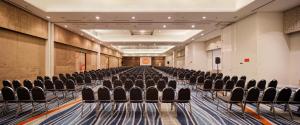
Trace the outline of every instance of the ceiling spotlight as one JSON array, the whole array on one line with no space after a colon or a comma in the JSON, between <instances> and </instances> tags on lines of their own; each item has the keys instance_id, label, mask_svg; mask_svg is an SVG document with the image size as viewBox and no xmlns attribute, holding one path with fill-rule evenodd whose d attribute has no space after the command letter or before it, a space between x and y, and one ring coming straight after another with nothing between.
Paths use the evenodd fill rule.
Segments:
<instances>
[{"instance_id":1,"label":"ceiling spotlight","mask_svg":"<svg viewBox=\"0 0 300 125\"><path fill-rule=\"evenodd\" d=\"M146 31L144 30L140 30L140 33L144 34Z\"/></svg>"},{"instance_id":2,"label":"ceiling spotlight","mask_svg":"<svg viewBox=\"0 0 300 125\"><path fill-rule=\"evenodd\" d=\"M135 18L135 16L133 16L130 18L134 20Z\"/></svg>"},{"instance_id":3,"label":"ceiling spotlight","mask_svg":"<svg viewBox=\"0 0 300 125\"><path fill-rule=\"evenodd\" d=\"M204 17L203 15L202 19L206 19L205 15Z\"/></svg>"},{"instance_id":4,"label":"ceiling spotlight","mask_svg":"<svg viewBox=\"0 0 300 125\"><path fill-rule=\"evenodd\" d=\"M98 20L101 18L98 16L94 17Z\"/></svg>"},{"instance_id":5,"label":"ceiling spotlight","mask_svg":"<svg viewBox=\"0 0 300 125\"><path fill-rule=\"evenodd\" d=\"M190 39L193 41L194 39L195 38Z\"/></svg>"},{"instance_id":6,"label":"ceiling spotlight","mask_svg":"<svg viewBox=\"0 0 300 125\"><path fill-rule=\"evenodd\" d=\"M172 17L170 16L168 16L169 21Z\"/></svg>"},{"instance_id":7,"label":"ceiling spotlight","mask_svg":"<svg viewBox=\"0 0 300 125\"><path fill-rule=\"evenodd\" d=\"M191 25L192 28L195 28L195 25Z\"/></svg>"},{"instance_id":8,"label":"ceiling spotlight","mask_svg":"<svg viewBox=\"0 0 300 125\"><path fill-rule=\"evenodd\" d=\"M48 19L52 18L50 16L46 16L47 20Z\"/></svg>"},{"instance_id":9,"label":"ceiling spotlight","mask_svg":"<svg viewBox=\"0 0 300 125\"><path fill-rule=\"evenodd\" d=\"M166 28L168 26L164 25L163 24L163 28Z\"/></svg>"},{"instance_id":10,"label":"ceiling spotlight","mask_svg":"<svg viewBox=\"0 0 300 125\"><path fill-rule=\"evenodd\" d=\"M65 25L63 26L66 28L69 26Z\"/></svg>"},{"instance_id":11,"label":"ceiling spotlight","mask_svg":"<svg viewBox=\"0 0 300 125\"><path fill-rule=\"evenodd\" d=\"M204 36L203 32L201 35L202 36Z\"/></svg>"}]
</instances>

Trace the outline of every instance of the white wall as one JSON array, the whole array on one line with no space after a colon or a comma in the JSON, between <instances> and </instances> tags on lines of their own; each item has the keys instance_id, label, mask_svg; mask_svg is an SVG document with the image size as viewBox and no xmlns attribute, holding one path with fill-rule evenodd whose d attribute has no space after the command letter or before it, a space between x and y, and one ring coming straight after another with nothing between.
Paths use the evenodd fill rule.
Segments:
<instances>
[{"instance_id":1,"label":"white wall","mask_svg":"<svg viewBox=\"0 0 300 125\"><path fill-rule=\"evenodd\" d=\"M165 66L172 67L173 67L173 54L169 54L171 55L167 55L165 58ZM170 64L167 63L168 61L169 63Z\"/></svg>"},{"instance_id":2,"label":"white wall","mask_svg":"<svg viewBox=\"0 0 300 125\"><path fill-rule=\"evenodd\" d=\"M205 42L199 42L196 41L191 43L186 46L185 47L185 68L190 69L198 70L202 70L206 71L207 69L207 57L206 46Z\"/></svg>"},{"instance_id":3,"label":"white wall","mask_svg":"<svg viewBox=\"0 0 300 125\"><path fill-rule=\"evenodd\" d=\"M299 88L300 80L300 32L299 32L289 35L290 48L289 63L289 74L288 72L289 78L289 84L293 86L298 86Z\"/></svg>"}]
</instances>

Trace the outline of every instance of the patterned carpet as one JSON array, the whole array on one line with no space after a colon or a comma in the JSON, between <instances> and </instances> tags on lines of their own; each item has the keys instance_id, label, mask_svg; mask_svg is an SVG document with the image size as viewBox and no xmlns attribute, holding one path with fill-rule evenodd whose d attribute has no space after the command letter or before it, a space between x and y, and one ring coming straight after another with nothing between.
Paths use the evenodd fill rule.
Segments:
<instances>
[{"instance_id":1,"label":"patterned carpet","mask_svg":"<svg viewBox=\"0 0 300 125\"><path fill-rule=\"evenodd\" d=\"M17 124L30 123L34 120L33 124L49 124L64 125L77 124L88 125L92 124L101 125L125 125L129 124L134 125L162 125L178 123L184 125L210 125L214 124L223 125L236 125L241 124L245 125L276 124L300 124L294 121L291 121L287 112L282 113L283 106L277 106L276 110L278 115L277 114L276 120L269 110L269 106L263 105L261 107L261 116L257 115L255 105L247 105L246 113L244 119L240 106L236 105L232 105L232 111L228 111L225 103L221 102L217 111L217 100L213 100L209 97L201 97L199 93L197 97L195 91L192 92L192 113L190 113L189 106L182 104L177 105L177 111L174 110L170 111L170 104L162 104L162 111L160 112L155 104L147 104L147 113L143 114L142 108L142 104L133 104L130 111L127 109L125 104L118 104L116 111L112 112L111 104L105 104L100 107L95 104L85 104L83 114L81 118L81 100L61 99L61 103L67 104L74 103L74 104L68 107L59 106L62 108L56 110L56 103L50 105L49 108L52 113L46 114L46 116L42 118L36 117L43 114L45 110L43 105L36 106L36 111L32 112L31 104L23 104L23 111L20 115L16 117L15 110L16 105L12 104L10 106L10 112L1 115L0 120L0 124ZM292 106L292 110L296 110L298 107ZM299 120L300 117L294 116L294 118ZM169 123L171 121L174 123Z\"/></svg>"}]
</instances>

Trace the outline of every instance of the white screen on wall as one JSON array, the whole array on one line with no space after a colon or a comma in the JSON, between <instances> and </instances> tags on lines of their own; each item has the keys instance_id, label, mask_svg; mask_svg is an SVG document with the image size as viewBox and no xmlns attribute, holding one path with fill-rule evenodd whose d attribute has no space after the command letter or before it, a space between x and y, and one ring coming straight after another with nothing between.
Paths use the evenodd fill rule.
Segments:
<instances>
[{"instance_id":1,"label":"white screen on wall","mask_svg":"<svg viewBox=\"0 0 300 125\"><path fill-rule=\"evenodd\" d=\"M142 66L149 65L147 66L151 65L151 57L140 57L140 65Z\"/></svg>"}]
</instances>

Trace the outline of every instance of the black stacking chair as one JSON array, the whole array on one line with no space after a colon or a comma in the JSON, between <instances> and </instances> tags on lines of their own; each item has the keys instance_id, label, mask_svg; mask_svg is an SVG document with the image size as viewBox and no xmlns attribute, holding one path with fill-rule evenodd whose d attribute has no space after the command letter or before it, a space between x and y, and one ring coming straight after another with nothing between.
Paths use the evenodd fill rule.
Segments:
<instances>
[{"instance_id":1,"label":"black stacking chair","mask_svg":"<svg viewBox=\"0 0 300 125\"><path fill-rule=\"evenodd\" d=\"M52 81L48 79L46 80L45 81L45 91L49 91L54 93L52 94L56 94L55 91L55 87ZM57 80L56 79L56 81L57 81Z\"/></svg>"},{"instance_id":2,"label":"black stacking chair","mask_svg":"<svg viewBox=\"0 0 300 125\"><path fill-rule=\"evenodd\" d=\"M122 81L117 79L117 81L116 79L113 83L113 87L115 88L118 87L122 87L123 86L123 82ZM126 81L125 79L125 81L124 84Z\"/></svg>"},{"instance_id":3,"label":"black stacking chair","mask_svg":"<svg viewBox=\"0 0 300 125\"><path fill-rule=\"evenodd\" d=\"M199 76L197 79L197 87L203 85L204 84L204 80L205 80L204 76Z\"/></svg>"},{"instance_id":4,"label":"black stacking chair","mask_svg":"<svg viewBox=\"0 0 300 125\"><path fill-rule=\"evenodd\" d=\"M113 108L114 106L113 110L115 110L117 105L117 103L127 103L128 101L127 97L126 96L126 92L124 88L120 87L116 87L115 89L114 87L113 94L113 102L114 100Z\"/></svg>"},{"instance_id":5,"label":"black stacking chair","mask_svg":"<svg viewBox=\"0 0 300 125\"><path fill-rule=\"evenodd\" d=\"M52 81L55 81L60 79L56 76L53 76L52 79Z\"/></svg>"},{"instance_id":6,"label":"black stacking chair","mask_svg":"<svg viewBox=\"0 0 300 125\"><path fill-rule=\"evenodd\" d=\"M234 104L241 103L242 105L244 94L244 89L240 87L238 87L234 88L231 92L231 95L229 96L219 96L217 108L218 110L219 105L219 101L221 100L227 103L228 104L230 104L229 108L231 111L232 104ZM243 107L245 106L241 106L242 110L243 111L244 111Z\"/></svg>"},{"instance_id":7,"label":"black stacking chair","mask_svg":"<svg viewBox=\"0 0 300 125\"><path fill-rule=\"evenodd\" d=\"M183 84L185 76L185 74L183 73L179 73L178 77L179 81Z\"/></svg>"},{"instance_id":8,"label":"black stacking chair","mask_svg":"<svg viewBox=\"0 0 300 125\"><path fill-rule=\"evenodd\" d=\"M84 104L87 103L95 103L97 102L94 95L94 91L90 88L88 87L84 87L82 90L82 98L81 113L81 118L83 114ZM91 110L91 104L89 109Z\"/></svg>"},{"instance_id":9,"label":"black stacking chair","mask_svg":"<svg viewBox=\"0 0 300 125\"><path fill-rule=\"evenodd\" d=\"M124 76L121 76L120 79L124 84L127 78Z\"/></svg>"},{"instance_id":10,"label":"black stacking chair","mask_svg":"<svg viewBox=\"0 0 300 125\"><path fill-rule=\"evenodd\" d=\"M271 110L269 111L273 111L274 116L275 114L275 112L273 103L275 99L276 95L277 92L275 88L271 87L270 87L266 89L265 89L262 96L259 100L257 106L258 109L257 110L258 112L256 113L260 114L260 104L270 104L271 106Z\"/></svg>"},{"instance_id":11,"label":"black stacking chair","mask_svg":"<svg viewBox=\"0 0 300 125\"><path fill-rule=\"evenodd\" d=\"M226 77L225 75L223 79L224 83L227 83L228 80L230 80L230 76L226 75Z\"/></svg>"},{"instance_id":12,"label":"black stacking chair","mask_svg":"<svg viewBox=\"0 0 300 125\"><path fill-rule=\"evenodd\" d=\"M189 80L189 85L193 88L195 88L195 86L197 83L197 77L195 76L191 76Z\"/></svg>"},{"instance_id":13,"label":"black stacking chair","mask_svg":"<svg viewBox=\"0 0 300 125\"><path fill-rule=\"evenodd\" d=\"M86 76L84 79L85 85L93 85L92 82L92 80L90 76Z\"/></svg>"},{"instance_id":14,"label":"black stacking chair","mask_svg":"<svg viewBox=\"0 0 300 125\"><path fill-rule=\"evenodd\" d=\"M37 86L36 86L32 89L31 93L32 97L34 103L45 103L45 107L47 112L48 110L48 105L54 101L57 101L59 107L59 102L58 97L54 95L48 96L46 98L46 95L44 91L41 87ZM35 106L33 103L33 110L35 110Z\"/></svg>"},{"instance_id":15,"label":"black stacking chair","mask_svg":"<svg viewBox=\"0 0 300 125\"><path fill-rule=\"evenodd\" d=\"M230 80L235 83L235 87L238 87L245 88L245 81L241 79L236 82L233 81L235 80Z\"/></svg>"},{"instance_id":16,"label":"black stacking chair","mask_svg":"<svg viewBox=\"0 0 300 125\"><path fill-rule=\"evenodd\" d=\"M44 82L44 80L42 76L37 76L37 80L42 80L40 81Z\"/></svg>"},{"instance_id":17,"label":"black stacking chair","mask_svg":"<svg viewBox=\"0 0 300 125\"><path fill-rule=\"evenodd\" d=\"M241 76L240 79L241 79L245 81L246 81L246 76Z\"/></svg>"},{"instance_id":18,"label":"black stacking chair","mask_svg":"<svg viewBox=\"0 0 300 125\"><path fill-rule=\"evenodd\" d=\"M12 88L13 87L10 81L8 80L3 80L3 87L8 86L6 87L11 87Z\"/></svg>"},{"instance_id":19,"label":"black stacking chair","mask_svg":"<svg viewBox=\"0 0 300 125\"><path fill-rule=\"evenodd\" d=\"M135 86L138 87L140 87L143 91L145 86L144 84L144 81L141 79L137 79L135 82Z\"/></svg>"},{"instance_id":20,"label":"black stacking chair","mask_svg":"<svg viewBox=\"0 0 300 125\"><path fill-rule=\"evenodd\" d=\"M16 92L17 89L18 88L22 86L19 80L13 80L12 82L13 88Z\"/></svg>"},{"instance_id":21,"label":"black stacking chair","mask_svg":"<svg viewBox=\"0 0 300 125\"><path fill-rule=\"evenodd\" d=\"M99 105L101 108L101 104L107 103L111 103L110 89L104 86L100 87L98 89L98 97Z\"/></svg>"},{"instance_id":22,"label":"black stacking chair","mask_svg":"<svg viewBox=\"0 0 300 125\"><path fill-rule=\"evenodd\" d=\"M234 88L235 84L232 80L227 80L227 81L224 88L225 94L222 95L227 95L227 92L231 92Z\"/></svg>"},{"instance_id":23,"label":"black stacking chair","mask_svg":"<svg viewBox=\"0 0 300 125\"><path fill-rule=\"evenodd\" d=\"M134 87L130 89L129 96L130 108L131 106L132 108L131 103L143 103L143 91L140 87ZM143 108L141 109L144 109L144 104L143 104Z\"/></svg>"},{"instance_id":24,"label":"black stacking chair","mask_svg":"<svg viewBox=\"0 0 300 125\"><path fill-rule=\"evenodd\" d=\"M217 98L218 94L217 92L222 91L224 91L223 86L224 88L224 84L223 80L219 79L215 81L212 91L215 92Z\"/></svg>"},{"instance_id":25,"label":"black stacking chair","mask_svg":"<svg viewBox=\"0 0 300 125\"><path fill-rule=\"evenodd\" d=\"M100 73L97 75L99 82L100 84L101 82L102 81L103 81L104 76L102 75L104 74Z\"/></svg>"},{"instance_id":26,"label":"black stacking chair","mask_svg":"<svg viewBox=\"0 0 300 125\"><path fill-rule=\"evenodd\" d=\"M217 74L216 73L212 73L211 76L213 80L216 78Z\"/></svg>"},{"instance_id":27,"label":"black stacking chair","mask_svg":"<svg viewBox=\"0 0 300 125\"><path fill-rule=\"evenodd\" d=\"M44 76L44 80L48 80L46 79L50 80L52 79L48 76Z\"/></svg>"},{"instance_id":28,"label":"black stacking chair","mask_svg":"<svg viewBox=\"0 0 300 125\"><path fill-rule=\"evenodd\" d=\"M248 103L253 104L251 103L256 103L257 107L258 105L258 104L260 92L259 88L255 87L252 87L247 91L245 99L243 101L244 104L243 107L244 105L243 110L244 110L243 113L245 112L246 104ZM258 109L260 108L257 108L257 112L259 112Z\"/></svg>"},{"instance_id":29,"label":"black stacking chair","mask_svg":"<svg viewBox=\"0 0 300 125\"><path fill-rule=\"evenodd\" d=\"M146 81L146 88L153 86L155 86L155 81L152 79L150 79Z\"/></svg>"},{"instance_id":30,"label":"black stacking chair","mask_svg":"<svg viewBox=\"0 0 300 125\"><path fill-rule=\"evenodd\" d=\"M111 81L113 82L119 78L116 76L112 76L112 80Z\"/></svg>"},{"instance_id":31,"label":"black stacking chair","mask_svg":"<svg viewBox=\"0 0 300 125\"><path fill-rule=\"evenodd\" d=\"M293 118L289 103L290 98L292 94L292 90L290 88L284 87L286 88L282 88L278 93L276 96L274 103L275 104L283 104L287 107L289 114L291 118L292 121L293 119ZM276 119L276 113L274 114L275 116ZM275 108L273 109L274 111L275 113Z\"/></svg>"},{"instance_id":32,"label":"black stacking chair","mask_svg":"<svg viewBox=\"0 0 300 125\"><path fill-rule=\"evenodd\" d=\"M26 80L26 78L23 82L23 86L26 87L30 92L33 87L33 85L31 81L30 80Z\"/></svg>"},{"instance_id":33,"label":"black stacking chair","mask_svg":"<svg viewBox=\"0 0 300 125\"><path fill-rule=\"evenodd\" d=\"M167 84L168 82L168 78L169 77L165 76L161 78L164 79Z\"/></svg>"},{"instance_id":34,"label":"black stacking chair","mask_svg":"<svg viewBox=\"0 0 300 125\"><path fill-rule=\"evenodd\" d=\"M160 79L159 76L154 76L153 79L156 84L159 80Z\"/></svg>"},{"instance_id":35,"label":"black stacking chair","mask_svg":"<svg viewBox=\"0 0 300 125\"><path fill-rule=\"evenodd\" d=\"M235 83L237 83L238 79L238 77L236 76L232 76L231 78L231 82L232 81ZM243 86L242 88L244 88Z\"/></svg>"},{"instance_id":36,"label":"black stacking chair","mask_svg":"<svg viewBox=\"0 0 300 125\"><path fill-rule=\"evenodd\" d=\"M112 90L113 88L112 84L110 80L104 80L103 82L103 86L107 87L109 90Z\"/></svg>"},{"instance_id":37,"label":"black stacking chair","mask_svg":"<svg viewBox=\"0 0 300 125\"><path fill-rule=\"evenodd\" d=\"M166 87L166 82L162 79L160 80L159 80L157 84L157 88L159 91L163 91Z\"/></svg>"},{"instance_id":38,"label":"black stacking chair","mask_svg":"<svg viewBox=\"0 0 300 125\"><path fill-rule=\"evenodd\" d=\"M22 103L32 103L32 101L29 90L25 87L21 86L17 89L18 104L18 108L17 113L18 111L17 115L18 114L20 113L18 112L22 112Z\"/></svg>"},{"instance_id":39,"label":"black stacking chair","mask_svg":"<svg viewBox=\"0 0 300 125\"><path fill-rule=\"evenodd\" d=\"M141 75L139 75L138 74L137 79L143 79L143 76Z\"/></svg>"},{"instance_id":40,"label":"black stacking chair","mask_svg":"<svg viewBox=\"0 0 300 125\"><path fill-rule=\"evenodd\" d=\"M145 79L146 82L148 80L153 78L150 76L146 76Z\"/></svg>"},{"instance_id":41,"label":"black stacking chair","mask_svg":"<svg viewBox=\"0 0 300 125\"><path fill-rule=\"evenodd\" d=\"M211 92L212 90L213 83L212 80L208 79L206 81L205 79L203 86L200 86L199 89L201 92L202 97L203 95L202 91L203 92ZM213 93L211 93L212 95L213 97Z\"/></svg>"},{"instance_id":42,"label":"black stacking chair","mask_svg":"<svg viewBox=\"0 0 300 125\"><path fill-rule=\"evenodd\" d=\"M300 103L300 89L297 89L293 95L292 99L290 100L289 104L299 105Z\"/></svg>"},{"instance_id":43,"label":"black stacking chair","mask_svg":"<svg viewBox=\"0 0 300 125\"><path fill-rule=\"evenodd\" d=\"M162 103L171 103L171 109L172 111L175 101L175 92L173 88L167 87L169 88L165 88L162 93L162 97L160 101Z\"/></svg>"},{"instance_id":44,"label":"black stacking chair","mask_svg":"<svg viewBox=\"0 0 300 125\"><path fill-rule=\"evenodd\" d=\"M175 90L176 90L177 84L178 83L174 80L170 80L168 84L168 87L170 87L174 89Z\"/></svg>"},{"instance_id":45,"label":"black stacking chair","mask_svg":"<svg viewBox=\"0 0 300 125\"><path fill-rule=\"evenodd\" d=\"M79 85L84 85L84 78L83 77L79 75L79 76L76 77L76 84Z\"/></svg>"},{"instance_id":46,"label":"black stacking chair","mask_svg":"<svg viewBox=\"0 0 300 125\"><path fill-rule=\"evenodd\" d=\"M131 79L127 79L124 84L125 91L130 91L130 90L134 85L133 81Z\"/></svg>"},{"instance_id":47,"label":"black stacking chair","mask_svg":"<svg viewBox=\"0 0 300 125\"><path fill-rule=\"evenodd\" d=\"M245 89L246 90L250 89L251 87L255 87L256 85L256 80L253 79L251 80L247 83L247 85Z\"/></svg>"},{"instance_id":48,"label":"black stacking chair","mask_svg":"<svg viewBox=\"0 0 300 125\"><path fill-rule=\"evenodd\" d=\"M266 80L262 79L264 80L260 80L257 84L257 87L261 90L259 91L264 91L266 86Z\"/></svg>"},{"instance_id":49,"label":"black stacking chair","mask_svg":"<svg viewBox=\"0 0 300 125\"><path fill-rule=\"evenodd\" d=\"M191 97L191 90L188 88L181 88L178 92L178 97L176 101L176 103L188 103L190 107L190 112L192 112L191 101L190 103Z\"/></svg>"},{"instance_id":50,"label":"black stacking chair","mask_svg":"<svg viewBox=\"0 0 300 125\"><path fill-rule=\"evenodd\" d=\"M10 103L17 103L16 97L14 91L11 87L5 86L1 89L1 92L4 103L4 110L9 110L7 104Z\"/></svg>"},{"instance_id":51,"label":"black stacking chair","mask_svg":"<svg viewBox=\"0 0 300 125\"><path fill-rule=\"evenodd\" d=\"M130 75L129 79L133 81L135 81L135 76L131 75Z\"/></svg>"},{"instance_id":52,"label":"black stacking chair","mask_svg":"<svg viewBox=\"0 0 300 125\"><path fill-rule=\"evenodd\" d=\"M190 79L191 77L191 73L185 73L184 80L186 84Z\"/></svg>"},{"instance_id":53,"label":"black stacking chair","mask_svg":"<svg viewBox=\"0 0 300 125\"><path fill-rule=\"evenodd\" d=\"M274 79L270 81L268 85L268 87L272 87L277 88L278 81Z\"/></svg>"},{"instance_id":54,"label":"black stacking chair","mask_svg":"<svg viewBox=\"0 0 300 125\"><path fill-rule=\"evenodd\" d=\"M40 80L34 80L34 86L37 87L35 86L40 87L43 89L44 89L44 85L42 81Z\"/></svg>"},{"instance_id":55,"label":"black stacking chair","mask_svg":"<svg viewBox=\"0 0 300 125\"><path fill-rule=\"evenodd\" d=\"M63 96L64 97L65 97L65 93L66 89L65 88L62 80L56 80L55 82L54 80L55 91L57 91L62 92Z\"/></svg>"},{"instance_id":56,"label":"black stacking chair","mask_svg":"<svg viewBox=\"0 0 300 125\"><path fill-rule=\"evenodd\" d=\"M74 99L75 99L76 92L76 88L75 83L72 79L68 79L66 85L66 91L67 93L71 92ZM75 96L74 94L75 92ZM66 95L67 97L67 94Z\"/></svg>"},{"instance_id":57,"label":"black stacking chair","mask_svg":"<svg viewBox=\"0 0 300 125\"><path fill-rule=\"evenodd\" d=\"M160 109L159 97L157 88L156 88L153 86L150 87L146 89L145 100L145 110L147 113L147 103L156 103L159 109Z\"/></svg>"}]
</instances>

